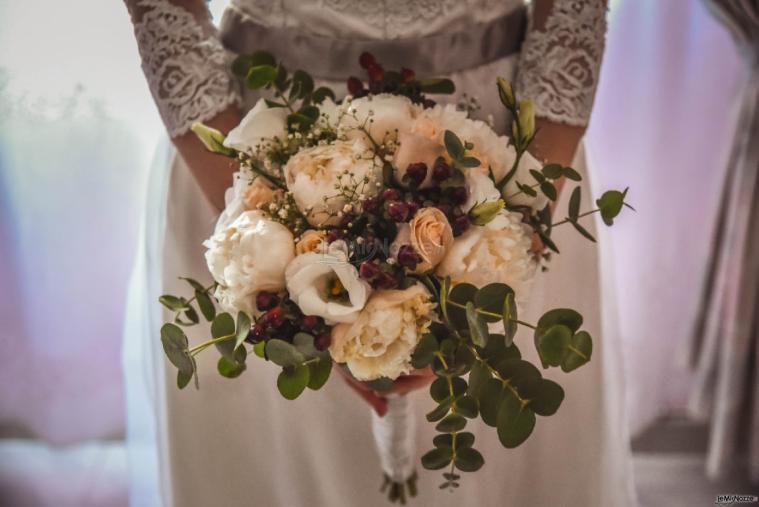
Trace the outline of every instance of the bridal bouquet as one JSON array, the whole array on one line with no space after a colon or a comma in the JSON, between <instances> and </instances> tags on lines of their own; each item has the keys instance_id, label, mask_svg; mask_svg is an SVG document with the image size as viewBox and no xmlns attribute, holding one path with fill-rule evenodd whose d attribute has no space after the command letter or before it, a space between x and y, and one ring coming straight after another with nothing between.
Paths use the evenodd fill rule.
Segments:
<instances>
[{"instance_id":1,"label":"bridal bouquet","mask_svg":"<svg viewBox=\"0 0 759 507\"><path fill-rule=\"evenodd\" d=\"M499 78L495 88L513 119L512 138L497 135L491 127L455 105L437 105L428 95L454 92L450 79L417 79L412 70L386 71L367 53L359 61L369 74L368 84L350 77L347 97L338 102L330 88L318 87L303 70L290 74L267 52L237 58L233 69L250 88L270 91L227 136L199 123L192 128L210 150L240 162L213 235L205 243L207 264L215 283L209 287L187 278L192 297L162 295L161 302L176 314L173 322L162 325L161 338L167 357L176 368L179 389L197 381L195 356L210 347L219 351L218 372L231 379L245 372L251 354L281 367L276 386L287 400L324 386L334 364L379 392L390 388L397 377L430 367L436 376L428 391L436 406L426 417L439 433L421 459L424 469L445 469L443 488L457 488L461 472L475 472L485 463L475 445L475 435L466 431L467 420L478 417L495 429L504 448L518 447L532 433L537 417L554 415L565 396L560 384L542 377L541 369L557 367L568 373L591 360L592 338L582 327L582 315L570 309L550 309L535 324L519 320L519 304L527 299L534 274L558 248L551 239L552 228L569 223L590 240L594 239L578 220L597 211L608 226L622 209L626 192L608 191L596 201L597 207L582 213L580 186L572 191L567 218L552 224L549 202L557 200L556 180L580 181L577 171L557 164L543 165L526 151L536 133L531 101L516 99L509 83ZM391 501L415 494L411 409L403 396L389 398L389 414L374 417L374 432ZM519 325L531 329L541 365L524 360L514 339ZM200 313L210 324L211 339L191 347L181 327L200 323Z\"/></svg>"}]
</instances>

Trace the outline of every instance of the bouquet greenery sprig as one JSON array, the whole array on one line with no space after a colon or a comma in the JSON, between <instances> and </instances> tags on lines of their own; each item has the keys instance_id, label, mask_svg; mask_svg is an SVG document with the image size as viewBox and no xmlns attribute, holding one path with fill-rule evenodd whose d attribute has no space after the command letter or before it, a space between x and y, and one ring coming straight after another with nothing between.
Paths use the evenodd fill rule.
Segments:
<instances>
[{"instance_id":1,"label":"bouquet greenery sprig","mask_svg":"<svg viewBox=\"0 0 759 507\"><path fill-rule=\"evenodd\" d=\"M350 95L338 102L332 89L317 86L306 72L298 70L291 74L267 52L237 58L232 68L248 88L268 94L228 136L201 124L192 128L209 150L236 159L241 166L214 234L205 244L209 269L215 281L207 286L187 277L189 296L163 295L159 301L175 315L160 331L167 359L176 367L179 389L197 379L196 355L212 347L219 351L218 372L228 378L238 377L247 370L251 353L281 368L276 386L286 400L325 386L334 362L379 392L390 389L398 376L429 367L436 374L429 391L436 407L425 416L438 433L420 463L429 470L445 469L442 487L457 488L461 472L475 472L485 463L473 433L466 431L468 419L478 418L495 429L504 448L517 447L531 435L538 416L549 417L558 410L566 394L557 382L543 377L541 370L557 368L570 373L592 358L592 340L579 313L569 308L550 309L534 324L520 319L519 303L529 300L529 287L537 267L546 267L549 251L560 253L551 232L567 222L590 241L596 241L579 220L597 212L609 226L625 206L626 191L607 190L589 210L583 212L579 185L572 190L566 218L552 222L550 203L558 200L557 181L581 181L578 171L558 164L540 164L528 151L536 133L532 102L517 99L508 81L497 79L497 93L513 120L510 140L452 106L437 105L428 95L453 93L455 87L449 79L418 79L412 70L386 71L369 53L358 62L368 72L368 83L352 76L347 82ZM415 474L385 469L386 488L391 501L403 501L415 491ZM514 339L520 326L528 328L541 363L537 366L523 357ZM192 346L182 328L200 323L200 316L210 323L210 339ZM539 236L545 251L534 251L532 237ZM467 265L473 255L479 265Z\"/></svg>"}]
</instances>

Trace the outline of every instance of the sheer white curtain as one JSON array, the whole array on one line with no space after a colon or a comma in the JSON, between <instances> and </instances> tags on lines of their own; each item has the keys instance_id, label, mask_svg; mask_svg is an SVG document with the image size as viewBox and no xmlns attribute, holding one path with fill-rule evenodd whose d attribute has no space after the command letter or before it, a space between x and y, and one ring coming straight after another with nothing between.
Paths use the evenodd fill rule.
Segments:
<instances>
[{"instance_id":1,"label":"sheer white curtain","mask_svg":"<svg viewBox=\"0 0 759 507\"><path fill-rule=\"evenodd\" d=\"M638 209L637 213L625 213L612 229L605 229L602 239L605 249L605 279L616 291L617 315L623 338L629 416L633 433L643 428L660 414L685 408L690 376L682 358L697 309L724 172L737 111L735 97L742 80L743 68L728 33L707 11L702 2L691 0L628 0L611 2L610 26L600 85L588 136L590 160L597 190L630 185L629 201Z\"/></svg>"}]
</instances>

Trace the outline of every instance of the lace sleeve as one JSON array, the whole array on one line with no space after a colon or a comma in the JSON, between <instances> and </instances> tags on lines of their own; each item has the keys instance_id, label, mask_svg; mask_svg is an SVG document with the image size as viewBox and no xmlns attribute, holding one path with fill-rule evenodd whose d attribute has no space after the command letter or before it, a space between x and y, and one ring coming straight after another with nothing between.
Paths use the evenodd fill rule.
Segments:
<instances>
[{"instance_id":1,"label":"lace sleeve","mask_svg":"<svg viewBox=\"0 0 759 507\"><path fill-rule=\"evenodd\" d=\"M531 18L521 53L516 84L518 90L523 97L529 97L534 101L536 114L549 120L575 126L586 126L591 112L598 80L606 30L606 8L604 0L554 0L550 13L546 20L544 31L536 29Z\"/></svg>"},{"instance_id":2,"label":"lace sleeve","mask_svg":"<svg viewBox=\"0 0 759 507\"><path fill-rule=\"evenodd\" d=\"M215 29L210 23L205 27L200 25L191 13L167 0L137 0L131 4L141 13L134 25L143 70L162 119L171 137L176 137L187 132L194 121L207 121L231 105L239 102L240 96L236 81L229 71L230 55L223 47L217 37Z\"/></svg>"}]
</instances>

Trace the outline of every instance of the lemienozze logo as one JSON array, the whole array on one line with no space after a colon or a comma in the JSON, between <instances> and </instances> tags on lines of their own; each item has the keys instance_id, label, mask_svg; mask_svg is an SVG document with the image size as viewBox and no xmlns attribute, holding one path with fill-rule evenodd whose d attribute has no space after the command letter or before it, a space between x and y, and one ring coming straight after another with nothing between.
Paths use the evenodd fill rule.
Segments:
<instances>
[{"instance_id":1,"label":"lemienozze logo","mask_svg":"<svg viewBox=\"0 0 759 507\"><path fill-rule=\"evenodd\" d=\"M759 497L752 495L738 495L733 494L729 495L719 495L716 497L715 504L718 505L730 505L742 503L754 503L759 502Z\"/></svg>"}]
</instances>

